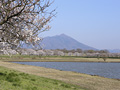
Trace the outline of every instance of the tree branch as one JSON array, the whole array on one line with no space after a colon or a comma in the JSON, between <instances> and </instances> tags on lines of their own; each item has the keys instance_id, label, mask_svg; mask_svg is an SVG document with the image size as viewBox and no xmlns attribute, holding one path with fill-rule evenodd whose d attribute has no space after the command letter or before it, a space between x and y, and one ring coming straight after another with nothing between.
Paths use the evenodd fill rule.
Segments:
<instances>
[{"instance_id":1,"label":"tree branch","mask_svg":"<svg viewBox=\"0 0 120 90\"><path fill-rule=\"evenodd\" d=\"M4 24L5 23L10 19L13 17L18 16L21 14L25 7L24 5L23 9L20 9L22 10L17 13L8 17L4 20L1 22L0 21L0 25Z\"/></svg>"}]
</instances>

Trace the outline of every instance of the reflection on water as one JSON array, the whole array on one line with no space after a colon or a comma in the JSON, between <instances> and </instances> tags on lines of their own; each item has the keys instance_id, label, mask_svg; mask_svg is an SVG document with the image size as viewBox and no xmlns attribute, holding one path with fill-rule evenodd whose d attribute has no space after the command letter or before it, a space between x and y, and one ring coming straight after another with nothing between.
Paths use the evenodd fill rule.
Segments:
<instances>
[{"instance_id":1,"label":"reflection on water","mask_svg":"<svg viewBox=\"0 0 120 90\"><path fill-rule=\"evenodd\" d=\"M13 63L25 64L30 65L43 67L57 69L67 71L72 71L82 73L93 75L97 75L105 77L110 78L120 79L120 63L95 63L91 62L93 63L88 62L90 63L86 62L15 62Z\"/></svg>"}]
</instances>

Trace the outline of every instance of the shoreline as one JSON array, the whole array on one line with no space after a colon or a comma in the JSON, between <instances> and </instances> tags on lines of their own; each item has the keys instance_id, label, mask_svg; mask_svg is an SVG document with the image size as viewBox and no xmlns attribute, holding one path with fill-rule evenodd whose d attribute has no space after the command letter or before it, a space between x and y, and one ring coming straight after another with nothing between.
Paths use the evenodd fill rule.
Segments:
<instances>
[{"instance_id":1,"label":"shoreline","mask_svg":"<svg viewBox=\"0 0 120 90\"><path fill-rule=\"evenodd\" d=\"M18 57L20 56L15 57L14 55L13 57L9 58L11 57L1 57L0 61L9 62L89 62L104 63L120 63L120 59L113 59L109 58L105 60L107 61L104 61L101 57L100 59L94 58L86 58L72 57L51 57L47 56L49 57L44 57L40 58L35 56L31 57L33 56L30 57L26 56L27 57L23 56L25 57L22 56Z\"/></svg>"},{"instance_id":2,"label":"shoreline","mask_svg":"<svg viewBox=\"0 0 120 90\"><path fill-rule=\"evenodd\" d=\"M43 61L45 60L41 61L43 60L30 60L32 61L26 60L9 60L11 61L7 60L9 61L5 60L4 62L83 62L88 63L86 62L91 63L120 63L120 61L59 61L55 60L51 61L49 60Z\"/></svg>"},{"instance_id":3,"label":"shoreline","mask_svg":"<svg viewBox=\"0 0 120 90\"><path fill-rule=\"evenodd\" d=\"M47 68L34 66L26 65L12 63L8 62L4 62L0 61L0 66L6 67L12 69L22 72L35 75L42 77L50 78L52 79L64 81L64 82L76 85L78 85L84 88L88 88L88 90L120 90L120 80L114 79L106 78L99 76L90 75L79 73L74 72L70 71L62 71L54 69Z\"/></svg>"}]
</instances>

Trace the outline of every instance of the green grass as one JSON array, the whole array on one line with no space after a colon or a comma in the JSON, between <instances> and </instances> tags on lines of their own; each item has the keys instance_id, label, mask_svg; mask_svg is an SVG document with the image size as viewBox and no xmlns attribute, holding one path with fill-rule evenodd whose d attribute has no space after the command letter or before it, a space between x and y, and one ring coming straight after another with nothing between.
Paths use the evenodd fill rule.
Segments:
<instances>
[{"instance_id":1,"label":"green grass","mask_svg":"<svg viewBox=\"0 0 120 90\"><path fill-rule=\"evenodd\" d=\"M37 76L24 73L13 70L8 69L3 67L0 67L0 90L86 90L81 88L81 87L65 83L61 81L50 79Z\"/></svg>"}]
</instances>

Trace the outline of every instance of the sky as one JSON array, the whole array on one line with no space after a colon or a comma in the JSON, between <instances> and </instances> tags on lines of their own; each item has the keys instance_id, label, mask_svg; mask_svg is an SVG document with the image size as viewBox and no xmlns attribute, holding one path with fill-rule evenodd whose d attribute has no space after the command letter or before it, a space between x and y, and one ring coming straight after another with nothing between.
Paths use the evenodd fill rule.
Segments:
<instances>
[{"instance_id":1,"label":"sky","mask_svg":"<svg viewBox=\"0 0 120 90\"><path fill-rule=\"evenodd\" d=\"M95 48L100 49L120 49L120 10L120 0L54 0L56 1L52 4L52 8L57 8L56 11L57 13L56 18L55 16L50 24L52 28L48 31L41 33L41 35L42 37L58 35L63 34L65 34L73 38L82 43Z\"/></svg>"}]
</instances>

